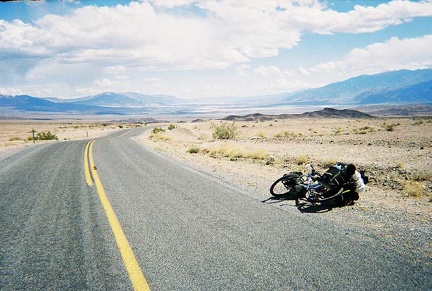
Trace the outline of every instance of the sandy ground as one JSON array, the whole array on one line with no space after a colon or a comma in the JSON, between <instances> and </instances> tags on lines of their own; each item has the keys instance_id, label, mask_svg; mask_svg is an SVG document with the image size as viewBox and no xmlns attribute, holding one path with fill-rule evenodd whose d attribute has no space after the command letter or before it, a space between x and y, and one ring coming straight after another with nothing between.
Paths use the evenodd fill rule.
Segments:
<instances>
[{"instance_id":1,"label":"sandy ground","mask_svg":"<svg viewBox=\"0 0 432 291\"><path fill-rule=\"evenodd\" d=\"M26 147L33 145L33 135L32 131L35 131L35 137L39 133L48 131L58 137L58 140L44 141L36 141L35 143L59 142L62 141L83 139L90 138L96 138L110 133L116 130L120 130L120 126L124 126L122 125L108 122L93 122L85 121L81 122L77 121L43 121L15 120L11 121L3 120L0 123L0 157L5 156L18 151Z\"/></svg>"},{"instance_id":2,"label":"sandy ground","mask_svg":"<svg viewBox=\"0 0 432 291\"><path fill-rule=\"evenodd\" d=\"M237 185L252 193L256 199L263 200L270 197L269 188L273 181L289 171L308 171L308 162L313 164L321 173L331 164L337 161L350 162L367 171L370 178L367 190L354 205L340 208L330 204L321 206L306 205L298 210L294 200L269 201L279 208L305 212L305 215L318 215L341 227L376 237L392 245L397 245L418 256L425 256L432 260L432 118L390 118L385 119L300 119L241 122L234 123L238 133L235 139L221 141L213 137L214 129L224 123L231 124L216 120L210 121L151 125L161 128L165 131L152 135L150 130L134 139L138 143L172 157L213 176ZM58 136L58 141L36 141L36 143L95 138L126 128L136 127L136 125L82 121L0 121L0 159L33 144L29 138L33 129L37 132L48 131Z\"/></svg>"},{"instance_id":3,"label":"sandy ground","mask_svg":"<svg viewBox=\"0 0 432 291\"><path fill-rule=\"evenodd\" d=\"M180 160L195 168L248 189L256 194L256 198L263 200L270 197L269 188L272 182L287 172L296 171L308 172L308 163L312 163L320 172L324 172L329 165L337 161L354 163L361 169L366 170L370 178L367 190L354 205L340 208L333 205L302 207L301 211L323 216L330 221L343 227L368 233L393 245L399 245L422 256L432 257L432 119L390 118L384 119L296 119L259 122L235 122L238 133L237 138L223 141L214 138L213 133L216 127L222 125L222 121L212 121L192 123L173 123L169 130L167 125L158 125L166 131L155 134L147 133L135 138L137 142ZM275 201L281 207L297 207L294 200Z\"/></svg>"}]
</instances>

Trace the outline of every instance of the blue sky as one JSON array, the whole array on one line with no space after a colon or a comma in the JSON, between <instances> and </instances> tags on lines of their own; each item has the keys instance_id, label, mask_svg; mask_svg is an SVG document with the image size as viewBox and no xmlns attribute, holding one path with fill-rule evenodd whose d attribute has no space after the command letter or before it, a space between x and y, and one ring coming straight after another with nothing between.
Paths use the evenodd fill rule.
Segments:
<instances>
[{"instance_id":1,"label":"blue sky","mask_svg":"<svg viewBox=\"0 0 432 291\"><path fill-rule=\"evenodd\" d=\"M373 74L395 70L432 68L432 1L393 1L371 0L357 1L335 0L331 1L305 0L205 0L79 1L47 1L32 1L0 2L0 94L7 95L25 94L42 97L74 98L106 92L136 92L144 94L167 94L187 99L226 96L262 96L317 87L365 74Z\"/></svg>"}]
</instances>

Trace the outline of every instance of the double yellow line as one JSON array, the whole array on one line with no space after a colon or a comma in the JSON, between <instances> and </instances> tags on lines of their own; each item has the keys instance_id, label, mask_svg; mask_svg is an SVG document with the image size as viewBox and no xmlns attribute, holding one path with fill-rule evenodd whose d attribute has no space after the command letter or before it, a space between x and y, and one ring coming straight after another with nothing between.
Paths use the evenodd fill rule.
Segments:
<instances>
[{"instance_id":1,"label":"double yellow line","mask_svg":"<svg viewBox=\"0 0 432 291\"><path fill-rule=\"evenodd\" d=\"M133 252L130 246L119 222L110 203L97 173L96 167L95 167L92 154L92 149L94 141L91 141L86 144L84 155L84 167L86 183L91 187L93 186L93 180L95 185L112 230L122 257L124 263L129 275L134 290L150 290L149 286L141 270Z\"/></svg>"}]
</instances>

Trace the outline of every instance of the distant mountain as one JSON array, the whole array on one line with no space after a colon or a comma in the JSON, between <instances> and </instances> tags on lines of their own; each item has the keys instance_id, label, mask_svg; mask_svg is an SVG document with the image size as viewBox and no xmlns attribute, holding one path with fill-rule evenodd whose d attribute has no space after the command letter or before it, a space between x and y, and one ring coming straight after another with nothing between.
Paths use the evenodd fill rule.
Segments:
<instances>
[{"instance_id":1,"label":"distant mountain","mask_svg":"<svg viewBox=\"0 0 432 291\"><path fill-rule=\"evenodd\" d=\"M399 105L401 104L393 105L389 104L369 105L364 105L354 108L356 110L375 116L432 116L432 103L428 104L420 104L422 105L414 104L409 104Z\"/></svg>"},{"instance_id":2,"label":"distant mountain","mask_svg":"<svg viewBox=\"0 0 432 291\"><path fill-rule=\"evenodd\" d=\"M98 106L94 106L82 104L73 104L61 102L55 102L48 100L40 98L30 96L26 95L10 96L6 96L0 95L0 112L9 112L13 110L20 112L40 112L80 114L123 114L120 111L102 107Z\"/></svg>"},{"instance_id":3,"label":"distant mountain","mask_svg":"<svg viewBox=\"0 0 432 291\"><path fill-rule=\"evenodd\" d=\"M47 100L26 95L19 95L17 96L0 96L0 106L3 108L8 108L17 110L22 111L29 111L52 112L61 112L80 111L85 110L96 109L88 106L82 105L75 105L71 106L61 103L57 103Z\"/></svg>"},{"instance_id":4,"label":"distant mountain","mask_svg":"<svg viewBox=\"0 0 432 291\"><path fill-rule=\"evenodd\" d=\"M368 94L365 96L362 94L356 97L362 104L372 104L391 103L395 104L408 103L432 103L432 80L429 81L424 82L399 89L386 91L380 93Z\"/></svg>"},{"instance_id":5,"label":"distant mountain","mask_svg":"<svg viewBox=\"0 0 432 291\"><path fill-rule=\"evenodd\" d=\"M163 105L171 105L181 103L182 99L173 96L165 95L145 95L137 93L122 93L106 92L98 95L68 100L67 103L80 104L109 107L113 107L132 108L152 106Z\"/></svg>"},{"instance_id":6,"label":"distant mountain","mask_svg":"<svg viewBox=\"0 0 432 291\"><path fill-rule=\"evenodd\" d=\"M319 88L295 92L286 94L283 99L284 103L295 104L368 104L375 102L402 102L406 103L411 102L430 102L431 98L423 94L431 90L432 70L426 69L413 71L405 70L389 72L373 75L363 75L340 82L335 83ZM392 97L395 93L398 97L396 98ZM416 90L422 90L417 93ZM421 86L418 84L425 83ZM416 98L411 97L416 95Z\"/></svg>"},{"instance_id":7,"label":"distant mountain","mask_svg":"<svg viewBox=\"0 0 432 291\"><path fill-rule=\"evenodd\" d=\"M0 114L9 113L13 110L20 112L45 112L75 114L101 114L131 115L154 114L187 115L204 114L211 112L232 112L241 110L244 112L259 111L259 107L268 110L276 109L281 106L294 106L298 105L315 106L355 105L380 104L421 104L432 103L432 70L425 69L413 71L404 70L373 75L360 76L319 88L267 96L241 97L243 98L227 97L207 99L187 100L167 95L145 95L137 93L124 93L106 92L101 94L73 99L45 98L38 98L26 95L12 96L0 96Z\"/></svg>"},{"instance_id":8,"label":"distant mountain","mask_svg":"<svg viewBox=\"0 0 432 291\"><path fill-rule=\"evenodd\" d=\"M253 114L243 115L245 116L231 115L223 119L223 120L236 121L261 121L278 119L301 118L314 118L318 117L323 118L372 118L372 116L366 113L355 110L346 109L340 110L332 108L324 108L324 109L311 112L307 112L300 114L279 114L275 115L269 114L258 114L260 113Z\"/></svg>"}]
</instances>

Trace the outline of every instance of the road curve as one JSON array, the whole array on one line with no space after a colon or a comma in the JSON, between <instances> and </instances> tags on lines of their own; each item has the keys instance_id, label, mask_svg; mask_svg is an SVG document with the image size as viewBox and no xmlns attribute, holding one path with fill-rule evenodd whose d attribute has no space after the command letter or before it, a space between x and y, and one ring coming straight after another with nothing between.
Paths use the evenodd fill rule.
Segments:
<instances>
[{"instance_id":1,"label":"road curve","mask_svg":"<svg viewBox=\"0 0 432 291\"><path fill-rule=\"evenodd\" d=\"M295 208L285 211L254 199L235 187L140 146L129 138L143 130L138 128L95 140L91 149L97 173L112 208L143 274L152 290L313 290L321 289L342 290L431 290L431 262L414 260L365 235L338 229L328 224L316 214L301 214ZM96 187L86 185L83 156L88 141L70 141L32 147L0 162L0 290L33 289L132 290L132 283Z\"/></svg>"}]
</instances>

